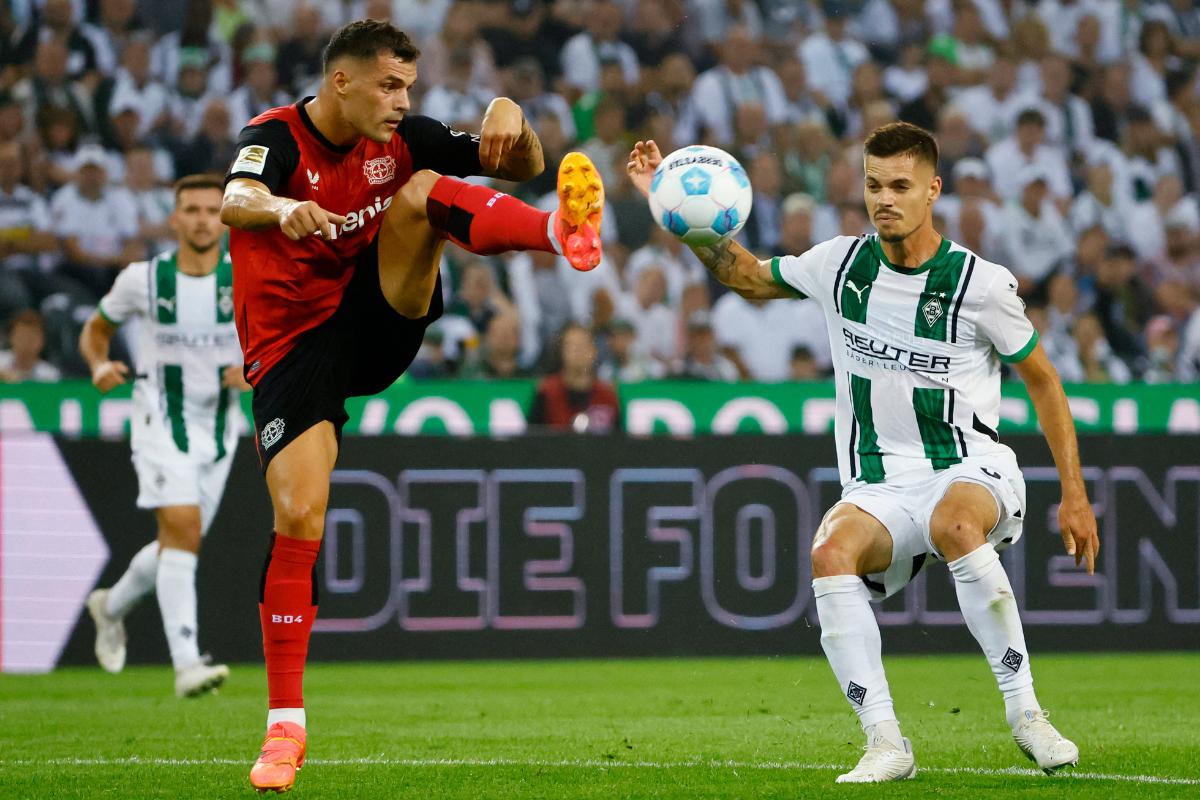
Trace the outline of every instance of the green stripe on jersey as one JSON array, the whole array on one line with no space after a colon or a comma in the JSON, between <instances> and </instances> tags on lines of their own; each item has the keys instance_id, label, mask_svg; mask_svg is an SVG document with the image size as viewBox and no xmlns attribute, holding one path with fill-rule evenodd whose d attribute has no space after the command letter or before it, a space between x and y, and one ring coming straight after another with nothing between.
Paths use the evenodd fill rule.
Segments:
<instances>
[{"instance_id":1,"label":"green stripe on jersey","mask_svg":"<svg viewBox=\"0 0 1200 800\"><path fill-rule=\"evenodd\" d=\"M1001 361L1008 364L1013 364L1022 361L1030 355L1036 346L1039 340L1039 335L1035 329L1028 343L1015 353L1010 355L998 354Z\"/></svg>"},{"instance_id":2,"label":"green stripe on jersey","mask_svg":"<svg viewBox=\"0 0 1200 800\"><path fill-rule=\"evenodd\" d=\"M155 287L154 303L156 320L161 324L174 324L177 320L177 266L175 252L158 256L154 261Z\"/></svg>"},{"instance_id":3,"label":"green stripe on jersey","mask_svg":"<svg viewBox=\"0 0 1200 800\"><path fill-rule=\"evenodd\" d=\"M228 253L224 253L219 260L216 269L216 295L215 299L216 317L216 323L233 323L234 306L233 299L233 270L231 261Z\"/></svg>"},{"instance_id":4,"label":"green stripe on jersey","mask_svg":"<svg viewBox=\"0 0 1200 800\"><path fill-rule=\"evenodd\" d=\"M924 289L919 299L914 322L914 335L919 338L947 341L948 335L948 325L967 254L963 251L955 251L940 256L931 264L927 275Z\"/></svg>"},{"instance_id":5,"label":"green stripe on jersey","mask_svg":"<svg viewBox=\"0 0 1200 800\"><path fill-rule=\"evenodd\" d=\"M912 402L921 439L926 457L931 460L934 470L941 470L958 463L962 461L957 448L954 427L946 421L946 390L913 388Z\"/></svg>"},{"instance_id":6,"label":"green stripe on jersey","mask_svg":"<svg viewBox=\"0 0 1200 800\"><path fill-rule=\"evenodd\" d=\"M807 295L797 289L785 280L782 275L780 267L780 257L776 256L771 259L771 267L773 279L777 285L801 299L807 298Z\"/></svg>"},{"instance_id":7,"label":"green stripe on jersey","mask_svg":"<svg viewBox=\"0 0 1200 800\"><path fill-rule=\"evenodd\" d=\"M866 483L877 483L883 481L885 476L878 440L873 418L873 410L871 400L871 380L852 374L850 378L850 386L854 416L859 427L859 434L856 451L859 458L860 470L859 478Z\"/></svg>"},{"instance_id":8,"label":"green stripe on jersey","mask_svg":"<svg viewBox=\"0 0 1200 800\"><path fill-rule=\"evenodd\" d=\"M223 379L224 372L231 365L222 365L217 368L218 398L214 428L214 433L217 453L215 461L219 461L227 455L224 441L226 426L226 418L229 405L230 389L224 386Z\"/></svg>"},{"instance_id":9,"label":"green stripe on jersey","mask_svg":"<svg viewBox=\"0 0 1200 800\"><path fill-rule=\"evenodd\" d=\"M880 264L873 238L869 243L861 247L855 255L841 288L839 304L842 316L848 320L861 323L866 323L867 306L872 286L878 275Z\"/></svg>"},{"instance_id":10,"label":"green stripe on jersey","mask_svg":"<svg viewBox=\"0 0 1200 800\"><path fill-rule=\"evenodd\" d=\"M163 388L166 398L166 407L168 422L175 443L180 452L184 453L188 452L188 438L183 409L184 402L183 385L183 368L179 365L168 365L162 365L163 375Z\"/></svg>"}]
</instances>

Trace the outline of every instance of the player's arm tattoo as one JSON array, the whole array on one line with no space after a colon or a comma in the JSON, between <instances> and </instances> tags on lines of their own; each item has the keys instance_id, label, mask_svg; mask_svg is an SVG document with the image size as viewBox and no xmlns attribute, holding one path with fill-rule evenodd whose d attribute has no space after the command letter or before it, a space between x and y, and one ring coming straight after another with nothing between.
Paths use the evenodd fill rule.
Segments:
<instances>
[{"instance_id":1,"label":"player's arm tattoo","mask_svg":"<svg viewBox=\"0 0 1200 800\"><path fill-rule=\"evenodd\" d=\"M521 132L511 148L502 156L498 169L485 174L488 176L506 180L519 181L529 180L541 173L545 167L543 150L539 137L529 124L528 119L523 119Z\"/></svg>"},{"instance_id":2,"label":"player's arm tattoo","mask_svg":"<svg viewBox=\"0 0 1200 800\"><path fill-rule=\"evenodd\" d=\"M690 247L700 261L718 281L744 297L752 299L771 299L795 296L774 281L770 261L761 261L733 239L724 239L714 244L706 246L695 245Z\"/></svg>"}]
</instances>

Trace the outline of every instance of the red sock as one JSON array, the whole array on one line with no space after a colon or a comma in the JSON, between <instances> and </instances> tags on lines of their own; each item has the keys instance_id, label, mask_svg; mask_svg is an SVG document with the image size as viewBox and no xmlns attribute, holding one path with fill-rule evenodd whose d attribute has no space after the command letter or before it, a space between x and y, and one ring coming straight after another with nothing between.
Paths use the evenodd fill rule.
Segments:
<instances>
[{"instance_id":1,"label":"red sock","mask_svg":"<svg viewBox=\"0 0 1200 800\"><path fill-rule=\"evenodd\" d=\"M315 564L321 543L274 535L272 548L265 565L260 597L260 617L268 682L269 708L303 708L303 675L312 625L317 612L317 596L314 579Z\"/></svg>"},{"instance_id":2,"label":"red sock","mask_svg":"<svg viewBox=\"0 0 1200 800\"><path fill-rule=\"evenodd\" d=\"M557 253L559 249L549 240L548 227L549 212L540 211L511 196L490 188L443 176L435 184L427 200L427 215L431 225L449 240L469 251L485 255L517 250L537 250Z\"/></svg>"}]
</instances>

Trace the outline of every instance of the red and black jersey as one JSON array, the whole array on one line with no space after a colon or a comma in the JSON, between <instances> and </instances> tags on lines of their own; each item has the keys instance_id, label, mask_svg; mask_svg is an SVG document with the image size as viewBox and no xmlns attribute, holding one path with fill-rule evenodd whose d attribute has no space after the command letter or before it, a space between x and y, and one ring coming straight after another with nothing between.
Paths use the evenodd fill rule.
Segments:
<instances>
[{"instance_id":1,"label":"red and black jersey","mask_svg":"<svg viewBox=\"0 0 1200 800\"><path fill-rule=\"evenodd\" d=\"M233 262L235 319L245 359L247 378L252 384L286 353L297 336L327 320L336 310L353 273L357 257L377 236L383 213L400 187L417 171L427 168L446 175L465 176L480 173L478 138L456 130L425 116L405 116L389 143L383 144L364 138L348 148L335 146L316 129L304 108L310 97L293 105L272 109L252 119L239 136L236 159L225 179L248 178L263 183L274 195L317 203L322 209L348 217L331 239L312 235L293 242L277 227L256 231L230 230L230 250Z\"/></svg>"}]
</instances>

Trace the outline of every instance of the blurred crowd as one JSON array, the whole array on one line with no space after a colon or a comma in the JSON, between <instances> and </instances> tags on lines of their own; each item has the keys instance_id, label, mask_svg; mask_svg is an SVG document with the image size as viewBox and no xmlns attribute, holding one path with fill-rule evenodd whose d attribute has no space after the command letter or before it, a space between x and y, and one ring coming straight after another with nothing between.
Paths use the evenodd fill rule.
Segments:
<instances>
[{"instance_id":1,"label":"blurred crowd","mask_svg":"<svg viewBox=\"0 0 1200 800\"><path fill-rule=\"evenodd\" d=\"M713 381L821 380L831 364L824 322L811 300L753 302L721 289L686 248L657 228L623 170L633 142L653 137L665 152L694 142L721 146L742 161L754 188L754 210L739 239L759 255L798 253L834 235L871 232L862 201L861 140L872 128L898 118L924 126L938 136L944 189L935 211L939 231L1016 273L1029 313L1064 380L1077 382L1196 381L1200 365L1200 10L1189 0L209 0L0 0L0 315L6 321L0 380L47 380L87 374L75 351L76 332L123 265L169 247L170 181L188 173L227 170L240 128L260 111L312 94L320 78L322 47L335 27L356 18L391 19L422 47L414 111L474 131L491 97L512 96L541 137L549 169L533 182L502 188L543 207L553 207L554 167L565 151L581 148L596 162L606 182L605 263L590 273L575 273L561 258L536 252L481 258L448 246L443 264L446 316L432 328L411 373L415 379L523 377L571 372L568 361L608 383L673 378ZM540 398L534 414L552 413L556 403Z\"/></svg>"}]
</instances>

